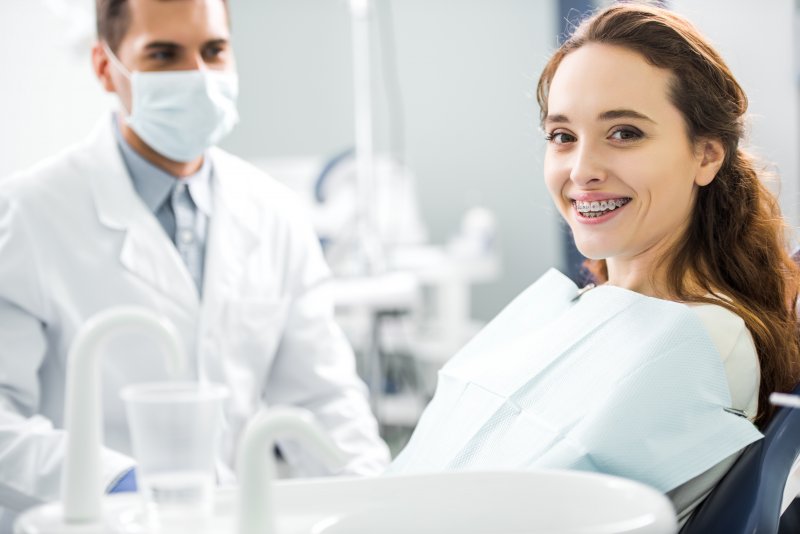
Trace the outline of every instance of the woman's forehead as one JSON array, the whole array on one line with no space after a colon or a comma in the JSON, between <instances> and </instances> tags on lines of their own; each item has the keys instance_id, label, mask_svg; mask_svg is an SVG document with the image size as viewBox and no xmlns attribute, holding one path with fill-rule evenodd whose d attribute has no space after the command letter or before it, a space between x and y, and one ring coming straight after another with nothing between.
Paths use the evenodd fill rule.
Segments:
<instances>
[{"instance_id":1,"label":"woman's forehead","mask_svg":"<svg viewBox=\"0 0 800 534\"><path fill-rule=\"evenodd\" d=\"M565 56L556 71L548 91L548 116L562 116L578 118L594 117L611 110L630 109L653 118L659 115L665 106L673 107L669 97L669 87L672 76L671 71L650 65L641 54L623 47L590 42Z\"/></svg>"}]
</instances>

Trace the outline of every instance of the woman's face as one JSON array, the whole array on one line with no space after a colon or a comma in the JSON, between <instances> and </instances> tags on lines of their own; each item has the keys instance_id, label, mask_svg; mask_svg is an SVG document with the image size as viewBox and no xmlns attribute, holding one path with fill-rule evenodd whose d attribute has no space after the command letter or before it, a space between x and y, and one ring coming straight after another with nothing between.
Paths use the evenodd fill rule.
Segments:
<instances>
[{"instance_id":1,"label":"woman's face","mask_svg":"<svg viewBox=\"0 0 800 534\"><path fill-rule=\"evenodd\" d=\"M689 223L697 188L713 180L704 169L704 151L692 146L681 114L668 98L670 71L652 66L639 54L623 47L592 43L573 51L563 59L554 76L549 90L548 113L543 124L548 138L544 167L545 182L557 207L572 229L578 249L588 258L608 259L610 275L613 261L631 262L653 257L680 237Z\"/></svg>"}]
</instances>

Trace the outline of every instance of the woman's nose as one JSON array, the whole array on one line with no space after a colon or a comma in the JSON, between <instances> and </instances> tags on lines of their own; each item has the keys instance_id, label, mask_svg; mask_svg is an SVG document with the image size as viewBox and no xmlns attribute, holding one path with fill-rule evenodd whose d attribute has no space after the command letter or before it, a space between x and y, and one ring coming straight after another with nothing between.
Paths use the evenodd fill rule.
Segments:
<instances>
[{"instance_id":1,"label":"woman's nose","mask_svg":"<svg viewBox=\"0 0 800 534\"><path fill-rule=\"evenodd\" d=\"M572 166L570 172L570 180L578 185L583 186L604 182L607 177L607 173L601 157L597 150L587 144L581 144L573 153L573 157Z\"/></svg>"}]
</instances>

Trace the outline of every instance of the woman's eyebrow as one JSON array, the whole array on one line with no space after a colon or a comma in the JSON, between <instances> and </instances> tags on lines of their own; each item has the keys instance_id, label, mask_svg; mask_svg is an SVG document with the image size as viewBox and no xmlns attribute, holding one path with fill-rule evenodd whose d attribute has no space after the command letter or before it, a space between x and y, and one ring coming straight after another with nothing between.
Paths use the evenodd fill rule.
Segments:
<instances>
[{"instance_id":1,"label":"woman's eyebrow","mask_svg":"<svg viewBox=\"0 0 800 534\"><path fill-rule=\"evenodd\" d=\"M601 121L614 120L622 118L627 118L644 120L655 124L655 121L646 115L631 109L623 109L625 108L605 111L599 114L597 118ZM566 115L562 114L554 114L552 115L547 115L543 122L544 124L557 123L569 123L570 121Z\"/></svg>"},{"instance_id":2,"label":"woman's eyebrow","mask_svg":"<svg viewBox=\"0 0 800 534\"><path fill-rule=\"evenodd\" d=\"M644 120L654 123L656 122L646 115L631 109L615 109L600 113L597 119L603 121L624 118L630 118Z\"/></svg>"},{"instance_id":3,"label":"woman's eyebrow","mask_svg":"<svg viewBox=\"0 0 800 534\"><path fill-rule=\"evenodd\" d=\"M544 118L543 122L544 124L555 123L568 123L570 122L566 115L560 114L553 115L548 115Z\"/></svg>"}]
</instances>

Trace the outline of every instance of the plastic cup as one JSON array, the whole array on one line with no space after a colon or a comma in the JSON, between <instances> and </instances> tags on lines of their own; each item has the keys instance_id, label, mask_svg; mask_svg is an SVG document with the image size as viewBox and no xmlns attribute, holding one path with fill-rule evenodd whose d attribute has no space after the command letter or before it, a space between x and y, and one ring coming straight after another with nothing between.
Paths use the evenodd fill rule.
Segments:
<instances>
[{"instance_id":1,"label":"plastic cup","mask_svg":"<svg viewBox=\"0 0 800 534\"><path fill-rule=\"evenodd\" d=\"M180 525L189 531L206 520L213 512L215 477L215 455L222 426L223 404L228 395L227 387L218 384L179 382L162 382L132 385L121 390L121 397L125 403L134 457L137 462L137 481L149 516L156 524L173 531Z\"/></svg>"}]
</instances>

